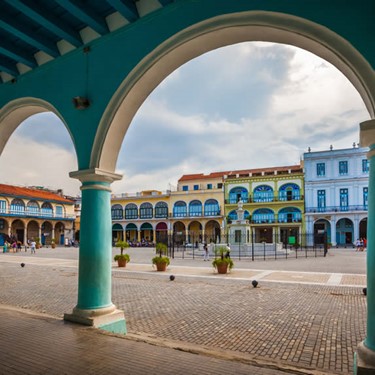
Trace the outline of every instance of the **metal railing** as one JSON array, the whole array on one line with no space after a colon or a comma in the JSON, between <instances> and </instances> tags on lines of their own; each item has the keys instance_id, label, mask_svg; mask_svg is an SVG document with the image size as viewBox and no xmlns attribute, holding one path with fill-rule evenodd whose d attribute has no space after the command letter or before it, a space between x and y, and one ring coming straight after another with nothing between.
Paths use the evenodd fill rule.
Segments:
<instances>
[{"instance_id":1,"label":"metal railing","mask_svg":"<svg viewBox=\"0 0 375 375\"><path fill-rule=\"evenodd\" d=\"M19 217L37 218L48 219L75 219L75 215L73 214L58 214L54 213L48 214L50 213L36 212L21 211L13 210L0 210L0 215L4 216Z\"/></svg>"},{"instance_id":2,"label":"metal railing","mask_svg":"<svg viewBox=\"0 0 375 375\"><path fill-rule=\"evenodd\" d=\"M215 234L202 236L196 233L187 233L188 242L185 236L176 233L168 237L169 254L172 258L183 259L203 259L204 255L203 244L208 243L209 254L210 258L215 258L216 250L220 246L226 246L229 242L230 250L230 256L232 259L253 261L260 260L294 259L299 258L317 257L326 256L328 249L327 236L324 234L317 235L311 234L298 234L294 236L272 236L265 240L261 238L255 233L251 234L248 239L243 236L223 236ZM215 240L212 239L217 235Z\"/></svg>"},{"instance_id":3,"label":"metal railing","mask_svg":"<svg viewBox=\"0 0 375 375\"><path fill-rule=\"evenodd\" d=\"M336 206L316 207L306 207L306 213L318 213L325 212L323 213L332 212L338 212L359 211L368 211L368 206L366 205L351 205L347 206Z\"/></svg>"},{"instance_id":4,"label":"metal railing","mask_svg":"<svg viewBox=\"0 0 375 375\"><path fill-rule=\"evenodd\" d=\"M295 196L289 197L272 196L266 197L255 197L251 196L247 198L241 198L244 204L245 203L264 203L281 202L300 201L304 199L304 195L300 194ZM234 199L225 199L225 204L231 204L236 205L238 204L238 200Z\"/></svg>"}]
</instances>

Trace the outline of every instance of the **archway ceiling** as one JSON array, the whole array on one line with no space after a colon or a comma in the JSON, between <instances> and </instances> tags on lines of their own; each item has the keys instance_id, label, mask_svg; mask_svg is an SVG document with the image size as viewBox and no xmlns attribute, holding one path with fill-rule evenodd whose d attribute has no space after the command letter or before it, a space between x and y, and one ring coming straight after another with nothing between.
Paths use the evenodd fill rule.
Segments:
<instances>
[{"instance_id":1,"label":"archway ceiling","mask_svg":"<svg viewBox=\"0 0 375 375\"><path fill-rule=\"evenodd\" d=\"M152 7L142 9L137 6L138 0L50 0L46 1L36 0L0 0L0 83L16 77L25 72L33 69L47 61L58 58L70 50L81 47L94 38L99 38L113 31L122 26L135 22L143 16L169 4L174 0L152 0Z\"/></svg>"}]
</instances>

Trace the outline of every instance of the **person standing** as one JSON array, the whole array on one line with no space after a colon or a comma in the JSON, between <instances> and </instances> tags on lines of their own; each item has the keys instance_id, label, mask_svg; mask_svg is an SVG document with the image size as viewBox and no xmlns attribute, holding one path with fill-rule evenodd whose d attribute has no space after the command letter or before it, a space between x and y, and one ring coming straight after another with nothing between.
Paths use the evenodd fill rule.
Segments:
<instances>
[{"instance_id":1,"label":"person standing","mask_svg":"<svg viewBox=\"0 0 375 375\"><path fill-rule=\"evenodd\" d=\"M204 261L209 261L209 252L208 247L206 242L204 245Z\"/></svg>"},{"instance_id":2,"label":"person standing","mask_svg":"<svg viewBox=\"0 0 375 375\"><path fill-rule=\"evenodd\" d=\"M31 242L30 248L31 246L31 254L34 254L32 253L36 254L36 243L33 239Z\"/></svg>"}]
</instances>

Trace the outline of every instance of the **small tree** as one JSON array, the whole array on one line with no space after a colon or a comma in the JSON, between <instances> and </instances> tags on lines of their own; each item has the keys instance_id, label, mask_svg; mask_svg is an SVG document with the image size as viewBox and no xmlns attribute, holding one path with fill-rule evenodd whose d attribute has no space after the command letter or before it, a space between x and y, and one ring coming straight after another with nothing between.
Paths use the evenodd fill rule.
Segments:
<instances>
[{"instance_id":1,"label":"small tree","mask_svg":"<svg viewBox=\"0 0 375 375\"><path fill-rule=\"evenodd\" d=\"M128 242L120 240L121 241L116 242L115 245L116 247L120 248L121 254L122 256L123 254L123 252L124 248L128 248L129 246Z\"/></svg>"}]
</instances>

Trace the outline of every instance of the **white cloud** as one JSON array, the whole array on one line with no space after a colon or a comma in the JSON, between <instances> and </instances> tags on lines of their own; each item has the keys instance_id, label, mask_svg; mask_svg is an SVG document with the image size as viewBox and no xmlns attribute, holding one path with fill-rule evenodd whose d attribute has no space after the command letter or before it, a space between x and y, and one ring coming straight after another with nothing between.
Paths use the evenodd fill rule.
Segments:
<instances>
[{"instance_id":1,"label":"white cloud","mask_svg":"<svg viewBox=\"0 0 375 375\"><path fill-rule=\"evenodd\" d=\"M359 95L347 79L328 63L308 52L289 46L266 43L243 43L210 52L188 63L173 73L157 87L137 113L125 137L118 160L117 172L125 174L123 180L113 184L113 190L117 193L154 189L166 190L170 184L175 185L182 174L297 164L301 155L309 146L314 150L328 149L331 143L336 148L350 148L353 142L358 142L358 123L368 119L368 114ZM38 132L27 131L27 138L16 131L0 159L0 169L6 172L2 180L11 183L44 185L78 192L79 183L69 178L68 173L77 168L69 141L52 140L50 133L46 144L31 139L44 139L45 129L41 125ZM34 128L38 121L28 121Z\"/></svg>"},{"instance_id":2,"label":"white cloud","mask_svg":"<svg viewBox=\"0 0 375 375\"><path fill-rule=\"evenodd\" d=\"M79 193L80 182L69 177L68 173L77 169L77 163L74 155L70 151L60 148L53 144L42 144L36 140L32 140L19 136L11 137L0 158L0 168L2 176L1 183L25 186L42 186L53 189L63 188L65 194L74 196Z\"/></svg>"}]
</instances>

